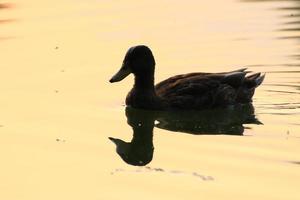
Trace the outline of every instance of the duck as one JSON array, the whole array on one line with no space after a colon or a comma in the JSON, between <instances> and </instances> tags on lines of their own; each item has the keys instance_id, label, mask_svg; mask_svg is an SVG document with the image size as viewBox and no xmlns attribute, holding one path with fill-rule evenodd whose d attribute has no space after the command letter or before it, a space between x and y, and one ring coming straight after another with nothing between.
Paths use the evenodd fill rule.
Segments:
<instances>
[{"instance_id":1,"label":"duck","mask_svg":"<svg viewBox=\"0 0 300 200\"><path fill-rule=\"evenodd\" d=\"M212 109L220 107L224 107L233 106L239 104L247 104L251 103L255 90L264 80L266 74L259 73L251 73L244 68L228 72L212 73L202 72L198 72L176 75L155 84L154 79L155 67L156 63L151 49L145 45L138 45L129 48L124 57L121 68L109 81L112 83L121 81L130 74L134 74L134 83L133 87L127 95L125 102L127 106L139 109L154 110L195 110Z\"/></svg>"}]
</instances>

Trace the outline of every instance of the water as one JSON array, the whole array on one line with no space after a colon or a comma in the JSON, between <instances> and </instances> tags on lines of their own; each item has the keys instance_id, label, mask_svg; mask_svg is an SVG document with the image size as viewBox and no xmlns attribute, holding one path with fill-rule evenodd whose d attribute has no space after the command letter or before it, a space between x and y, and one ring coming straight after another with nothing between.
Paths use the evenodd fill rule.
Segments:
<instances>
[{"instance_id":1,"label":"water","mask_svg":"<svg viewBox=\"0 0 300 200\"><path fill-rule=\"evenodd\" d=\"M300 1L238 1L234 0L205 2L193 1L183 3L179 1L101 1L95 0L27 1L16 0L0 3L0 52L1 56L0 93L0 154L2 160L0 170L0 199L137 199L198 199L202 197L210 199L270 199L300 199L298 188L299 183L300 103L300 62L299 58L300 20ZM266 79L256 92L253 105L229 110L190 112L152 112L125 108L124 100L133 83L131 76L116 85L107 82L119 68L127 48L137 44L146 44L150 46L156 59L156 83L172 75L196 71L218 72L245 67L252 71L266 72Z\"/></svg>"}]
</instances>

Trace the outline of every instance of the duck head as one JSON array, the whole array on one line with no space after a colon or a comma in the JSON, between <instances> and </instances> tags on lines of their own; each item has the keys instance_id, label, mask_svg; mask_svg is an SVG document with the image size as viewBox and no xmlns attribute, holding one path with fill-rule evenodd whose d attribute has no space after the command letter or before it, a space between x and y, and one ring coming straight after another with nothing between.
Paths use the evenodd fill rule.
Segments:
<instances>
[{"instance_id":1,"label":"duck head","mask_svg":"<svg viewBox=\"0 0 300 200\"><path fill-rule=\"evenodd\" d=\"M151 162L153 157L154 148L151 139L151 146L147 145L147 141L142 141L144 140L139 141L135 142L137 141L126 142L120 139L116 138L109 137L110 140L116 145L116 149L117 153L122 159L122 160L128 164L136 166L144 166ZM144 142L146 142L146 146L145 144Z\"/></svg>"},{"instance_id":2,"label":"duck head","mask_svg":"<svg viewBox=\"0 0 300 200\"><path fill-rule=\"evenodd\" d=\"M149 47L148 47L144 45L140 45L136 46L130 47L126 54L122 64L121 68L110 80L111 83L116 82L118 82L122 80L126 77L131 73L132 73L137 77L141 77L145 74L154 76L154 72L155 62L154 57Z\"/></svg>"}]
</instances>

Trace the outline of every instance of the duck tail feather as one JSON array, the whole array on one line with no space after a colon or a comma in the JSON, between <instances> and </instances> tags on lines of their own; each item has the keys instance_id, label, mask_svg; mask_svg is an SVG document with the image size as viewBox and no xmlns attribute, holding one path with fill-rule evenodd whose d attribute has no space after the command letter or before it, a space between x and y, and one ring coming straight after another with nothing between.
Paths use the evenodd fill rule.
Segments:
<instances>
[{"instance_id":1,"label":"duck tail feather","mask_svg":"<svg viewBox=\"0 0 300 200\"><path fill-rule=\"evenodd\" d=\"M228 74L227 74L223 77L222 82L223 83L229 84L230 85L234 87L239 87L243 82L245 78L246 73L244 72L233 72Z\"/></svg>"},{"instance_id":2,"label":"duck tail feather","mask_svg":"<svg viewBox=\"0 0 300 200\"><path fill-rule=\"evenodd\" d=\"M264 73L263 75L259 76L256 78L255 77L256 87L257 87L262 83L264 79L266 74Z\"/></svg>"},{"instance_id":3,"label":"duck tail feather","mask_svg":"<svg viewBox=\"0 0 300 200\"><path fill-rule=\"evenodd\" d=\"M259 76L260 78L261 73L259 72L260 73L255 73L248 76L246 77L250 80L254 80L258 78Z\"/></svg>"},{"instance_id":4,"label":"duck tail feather","mask_svg":"<svg viewBox=\"0 0 300 200\"><path fill-rule=\"evenodd\" d=\"M237 72L244 72L248 69L246 68L242 68L235 70L228 73Z\"/></svg>"}]
</instances>

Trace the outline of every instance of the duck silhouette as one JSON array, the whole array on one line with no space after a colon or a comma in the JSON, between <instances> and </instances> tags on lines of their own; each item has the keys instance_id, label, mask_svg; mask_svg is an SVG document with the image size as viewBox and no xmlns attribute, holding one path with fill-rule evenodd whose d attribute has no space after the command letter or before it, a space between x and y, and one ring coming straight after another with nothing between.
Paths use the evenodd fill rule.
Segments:
<instances>
[{"instance_id":1,"label":"duck silhouette","mask_svg":"<svg viewBox=\"0 0 300 200\"><path fill-rule=\"evenodd\" d=\"M117 82L122 80L127 76L133 72L135 79L133 88L128 94L126 98L126 105L136 108L152 110L172 110L176 109L185 110L195 110L208 109L220 107L225 107L230 105L251 103L256 88L263 82L265 75L261 75L261 73L256 73L246 76L249 72L244 68L229 72L215 73L200 73L202 72L184 74L171 77L155 85L154 82L155 60L151 50L146 45L139 45L130 48L126 54L121 68L110 80L110 82Z\"/></svg>"}]
</instances>

